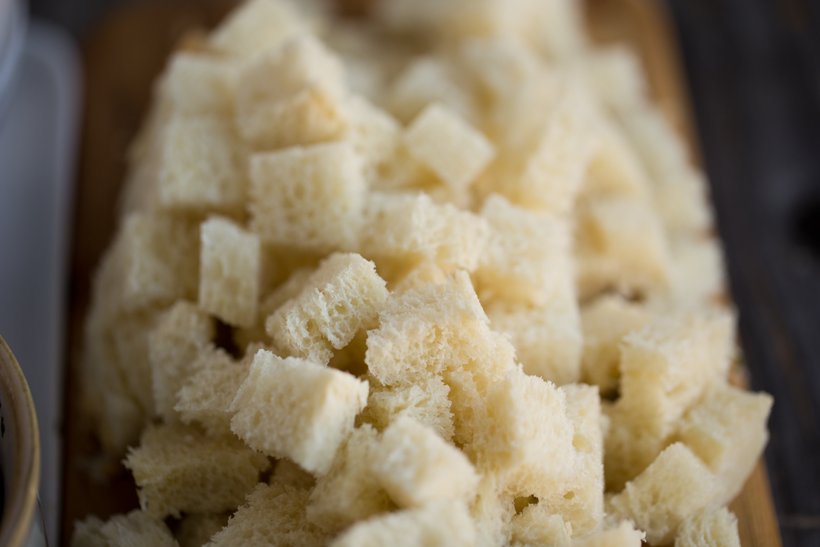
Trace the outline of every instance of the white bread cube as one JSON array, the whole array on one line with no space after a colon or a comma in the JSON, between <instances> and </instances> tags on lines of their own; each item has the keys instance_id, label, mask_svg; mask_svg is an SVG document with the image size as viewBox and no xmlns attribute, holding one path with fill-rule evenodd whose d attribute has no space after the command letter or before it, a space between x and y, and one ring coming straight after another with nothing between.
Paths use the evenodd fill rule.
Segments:
<instances>
[{"instance_id":1,"label":"white bread cube","mask_svg":"<svg viewBox=\"0 0 820 547\"><path fill-rule=\"evenodd\" d=\"M149 338L149 356L152 374L153 393L157 414L170 423L178 418L174 407L177 403L177 394L191 375L197 371L195 367L199 356L210 348L215 335L215 325L213 319L195 305L185 301L179 301L162 316Z\"/></svg>"},{"instance_id":2,"label":"white bread cube","mask_svg":"<svg viewBox=\"0 0 820 547\"><path fill-rule=\"evenodd\" d=\"M189 514L184 516L179 524L175 534L179 547L201 547L208 543L212 537L226 526L230 515L226 513L219 514Z\"/></svg>"},{"instance_id":3,"label":"white bread cube","mask_svg":"<svg viewBox=\"0 0 820 547\"><path fill-rule=\"evenodd\" d=\"M659 108L650 103L644 103L640 109L630 110L628 115L619 117L629 138L642 161L649 176L658 184L664 184L693 169L689 156L689 151L680 134L670 121Z\"/></svg>"},{"instance_id":4,"label":"white bread cube","mask_svg":"<svg viewBox=\"0 0 820 547\"><path fill-rule=\"evenodd\" d=\"M653 319L654 313L640 304L630 302L617 295L605 295L582 307L580 313L583 335L583 353L581 365L581 377L584 382L598 386L603 394L611 394L616 392L619 381L620 345L622 338L629 333L644 327Z\"/></svg>"},{"instance_id":5,"label":"white bread cube","mask_svg":"<svg viewBox=\"0 0 820 547\"><path fill-rule=\"evenodd\" d=\"M259 296L260 258L261 246L258 234L248 232L230 220L219 217L212 217L201 224L199 307L230 325L248 327L255 323Z\"/></svg>"},{"instance_id":6,"label":"white bread cube","mask_svg":"<svg viewBox=\"0 0 820 547\"><path fill-rule=\"evenodd\" d=\"M617 112L633 111L641 108L646 104L649 97L649 89L641 60L633 49L624 45L618 44L595 48L590 51L586 59L586 67L591 85L595 88L596 95L607 107Z\"/></svg>"},{"instance_id":7,"label":"white bread cube","mask_svg":"<svg viewBox=\"0 0 820 547\"><path fill-rule=\"evenodd\" d=\"M374 459L378 444L378 432L367 424L354 430L339 450L331 468L327 474L318 479L310 497L310 502L307 509L307 519L321 529L335 533L371 516L396 508L373 472Z\"/></svg>"},{"instance_id":8,"label":"white bread cube","mask_svg":"<svg viewBox=\"0 0 820 547\"><path fill-rule=\"evenodd\" d=\"M462 452L437 435L434 430L408 417L400 417L386 429L373 454L374 475L398 506L404 508L420 507L437 500L470 500L475 495L479 478L472 464Z\"/></svg>"},{"instance_id":9,"label":"white bread cube","mask_svg":"<svg viewBox=\"0 0 820 547\"><path fill-rule=\"evenodd\" d=\"M699 402L685 413L679 424L677 438L702 459L722 484L722 494L718 499L717 504L727 504L738 495L761 455L768 439L766 424L773 401L770 395L763 393L752 393L729 386L718 385L707 391Z\"/></svg>"},{"instance_id":10,"label":"white bread cube","mask_svg":"<svg viewBox=\"0 0 820 547\"><path fill-rule=\"evenodd\" d=\"M557 385L562 385L579 381L582 345L581 327L577 302L570 290L564 298L556 299L552 304L542 307L531 306L526 304L509 304L502 302L492 302L486 305L486 312L493 330L508 335L510 341L515 348L517 361L522 365L525 373L538 376Z\"/></svg>"},{"instance_id":11,"label":"white bread cube","mask_svg":"<svg viewBox=\"0 0 820 547\"><path fill-rule=\"evenodd\" d=\"M101 336L110 337L114 360L110 361L108 366L113 366L122 377L129 394L139 405L147 417L152 417L156 415L152 382L152 373L149 355L149 338L159 319L159 314L153 310L146 313L129 314L118 321L109 325L108 333Z\"/></svg>"},{"instance_id":12,"label":"white bread cube","mask_svg":"<svg viewBox=\"0 0 820 547\"><path fill-rule=\"evenodd\" d=\"M277 460L275 466L274 471L271 475L269 481L270 485L288 486L299 489L308 491L312 491L316 485L316 478L298 465L287 458Z\"/></svg>"},{"instance_id":13,"label":"white bread cube","mask_svg":"<svg viewBox=\"0 0 820 547\"><path fill-rule=\"evenodd\" d=\"M220 52L243 58L249 58L268 51L276 49L293 37L311 30L312 26L310 19L300 12L297 3L287 0L246 0L239 8L232 11L218 27L210 35L209 44Z\"/></svg>"},{"instance_id":14,"label":"white bread cube","mask_svg":"<svg viewBox=\"0 0 820 547\"><path fill-rule=\"evenodd\" d=\"M373 192L368 196L361 244L363 253L368 256L383 257L401 261L412 265L425 261L431 261L448 271L459 267L473 272L478 265L489 231L486 220L470 212L460 210L451 204L437 205L425 194L410 195Z\"/></svg>"},{"instance_id":15,"label":"white bread cube","mask_svg":"<svg viewBox=\"0 0 820 547\"><path fill-rule=\"evenodd\" d=\"M191 368L196 371L189 376L177 394L177 402L174 408L183 423L198 422L211 436L231 434L230 425L232 415L228 410L240 386L249 374L249 363L236 363L232 357L220 349L201 352Z\"/></svg>"},{"instance_id":16,"label":"white bread cube","mask_svg":"<svg viewBox=\"0 0 820 547\"><path fill-rule=\"evenodd\" d=\"M509 100L516 95L521 87L538 78L544 70L542 62L533 51L517 40L508 36L497 36L485 38L478 38L466 41L459 47L458 58L468 69L483 91L491 97L493 103Z\"/></svg>"},{"instance_id":17,"label":"white bread cube","mask_svg":"<svg viewBox=\"0 0 820 547\"><path fill-rule=\"evenodd\" d=\"M721 508L713 511L706 510L692 515L684 520L679 527L675 539L675 547L741 547L738 531L738 518L725 507Z\"/></svg>"},{"instance_id":18,"label":"white bread cube","mask_svg":"<svg viewBox=\"0 0 820 547\"><path fill-rule=\"evenodd\" d=\"M675 443L666 448L651 465L632 481L626 484L624 490L610 499L611 516L632 520L638 529L645 531L647 542L654 545L663 545L674 539L678 527L685 519L712 504L716 494L717 482L715 477L697 456L681 443Z\"/></svg>"},{"instance_id":19,"label":"white bread cube","mask_svg":"<svg viewBox=\"0 0 820 547\"><path fill-rule=\"evenodd\" d=\"M563 217L535 212L510 203L507 199L497 194L491 194L484 203L480 214L488 223L490 227L488 240L481 257L481 261L475 276L482 298L493 298L539 306L550 305L568 295L574 299L571 263L571 229L568 221Z\"/></svg>"},{"instance_id":20,"label":"white bread cube","mask_svg":"<svg viewBox=\"0 0 820 547\"><path fill-rule=\"evenodd\" d=\"M341 61L316 38L310 35L302 35L289 41L281 48L260 57L244 69L239 76L236 98L236 123L242 138L254 149L271 149L297 145L305 145L336 140L343 134L347 116L344 94L344 76Z\"/></svg>"},{"instance_id":21,"label":"white bread cube","mask_svg":"<svg viewBox=\"0 0 820 547\"><path fill-rule=\"evenodd\" d=\"M477 494L470 506L470 513L475 524L477 540L476 547L489 547L509 544L511 539L511 521L516 513L516 509L513 496L503 492L496 474L483 474L479 483Z\"/></svg>"},{"instance_id":22,"label":"white bread cube","mask_svg":"<svg viewBox=\"0 0 820 547\"><path fill-rule=\"evenodd\" d=\"M196 212L215 211L237 214L241 213L246 198L247 184L243 168L245 157L229 123L224 120L207 115L195 116L178 116L173 117L164 128L158 172L158 203L164 209Z\"/></svg>"},{"instance_id":23,"label":"white bread cube","mask_svg":"<svg viewBox=\"0 0 820 547\"><path fill-rule=\"evenodd\" d=\"M394 386L384 386L374 378L369 379L371 388L367 406L358 417L364 422L371 424L381 432L400 417L407 417L433 429L443 440L450 441L454 434L453 415L450 409L451 403L448 397L451 389L437 376L432 376L411 384Z\"/></svg>"},{"instance_id":24,"label":"white bread cube","mask_svg":"<svg viewBox=\"0 0 820 547\"><path fill-rule=\"evenodd\" d=\"M355 417L366 404L369 385L348 374L297 358L283 359L268 351L260 350L254 358L248 378L242 384L231 406L235 414L231 422L231 430L251 447L274 457L287 457L308 471L320 476L328 472L338 449L353 429Z\"/></svg>"},{"instance_id":25,"label":"white bread cube","mask_svg":"<svg viewBox=\"0 0 820 547\"><path fill-rule=\"evenodd\" d=\"M227 526L213 537L207 547L233 547L239 545L246 547L324 547L329 539L326 534L306 520L306 507L308 503L309 491L286 486L259 484L248 495L244 504L230 519Z\"/></svg>"},{"instance_id":26,"label":"white bread cube","mask_svg":"<svg viewBox=\"0 0 820 547\"><path fill-rule=\"evenodd\" d=\"M421 545L428 547L471 547L475 545L475 533L474 526L464 502L446 501L439 501L420 508L403 510L357 523L332 541L329 547L382 547L388 545L395 547L413 547Z\"/></svg>"},{"instance_id":27,"label":"white bread cube","mask_svg":"<svg viewBox=\"0 0 820 547\"><path fill-rule=\"evenodd\" d=\"M394 296L400 296L409 291L420 291L430 284L445 284L448 278L446 272L433 262L423 262L419 264L393 285L391 292Z\"/></svg>"},{"instance_id":28,"label":"white bread cube","mask_svg":"<svg viewBox=\"0 0 820 547\"><path fill-rule=\"evenodd\" d=\"M600 134L598 144L591 158L582 189L582 195L589 196L620 195L648 200L654 188L644 169L640 159L630 145L626 136L612 123L600 119L597 130Z\"/></svg>"},{"instance_id":29,"label":"white bread cube","mask_svg":"<svg viewBox=\"0 0 820 547\"><path fill-rule=\"evenodd\" d=\"M675 309L685 311L701 311L725 307L727 290L724 269L723 254L720 243L716 238L703 236L689 237L684 236L672 240L671 253L673 264L672 274L668 291L650 295L650 304L659 309Z\"/></svg>"},{"instance_id":30,"label":"white bread cube","mask_svg":"<svg viewBox=\"0 0 820 547\"><path fill-rule=\"evenodd\" d=\"M401 143L401 124L387 112L376 106L363 97L359 96L351 96L348 103L349 112L348 121L342 139L351 143L352 147L362 159L362 168L365 179L369 188L379 184L385 170L389 169L389 162L393 162L397 153L397 149Z\"/></svg>"},{"instance_id":31,"label":"white bread cube","mask_svg":"<svg viewBox=\"0 0 820 547\"><path fill-rule=\"evenodd\" d=\"M245 496L259 480L259 473L267 469L270 464L265 456L255 452L234 437L215 438L207 436L197 429L176 424L170 425L150 426L143 434L139 448L129 450L124 466L132 471L138 490L142 510L155 517L163 518L169 515L179 518L181 512L190 513L214 513L233 510L241 504Z\"/></svg>"},{"instance_id":32,"label":"white bread cube","mask_svg":"<svg viewBox=\"0 0 820 547\"><path fill-rule=\"evenodd\" d=\"M545 2L536 2L530 10L522 9L519 17L524 19L525 28L529 28L528 36L533 46L541 53L553 62L570 64L578 62L579 57L585 54L588 48L583 5L573 0L550 0ZM525 20L532 17L532 21Z\"/></svg>"},{"instance_id":33,"label":"white bread cube","mask_svg":"<svg viewBox=\"0 0 820 547\"><path fill-rule=\"evenodd\" d=\"M385 281L377 274L373 263L354 253L346 254L336 253L325 259L311 276L297 297L290 299L266 320L266 329L280 347L293 355L326 365L332 355L331 348L342 349L349 343L360 329L371 326L388 297Z\"/></svg>"},{"instance_id":34,"label":"white bread cube","mask_svg":"<svg viewBox=\"0 0 820 547\"><path fill-rule=\"evenodd\" d=\"M431 103L419 114L405 131L403 138L404 145L413 157L428 168L447 184L455 189L468 187L492 160L495 154L494 146L481 132L466 122L456 113L440 103Z\"/></svg>"},{"instance_id":35,"label":"white bread cube","mask_svg":"<svg viewBox=\"0 0 820 547\"><path fill-rule=\"evenodd\" d=\"M359 224L364 205L365 183L361 172L359 159L349 143L334 143L305 147L296 147L274 152L252 155L250 166L250 229L258 234L265 242L324 252L335 249L348 249L356 244Z\"/></svg>"},{"instance_id":36,"label":"white bread cube","mask_svg":"<svg viewBox=\"0 0 820 547\"><path fill-rule=\"evenodd\" d=\"M115 515L105 523L95 516L89 516L83 521L77 521L71 539L70 547L130 547L138 545L149 545L157 547L180 547L162 520L154 517L145 512L138 510L134 510L126 514L119 514Z\"/></svg>"},{"instance_id":37,"label":"white bread cube","mask_svg":"<svg viewBox=\"0 0 820 547\"><path fill-rule=\"evenodd\" d=\"M708 184L703 173L690 168L653 187L655 205L666 230L672 235L707 235L713 224L713 215L708 194Z\"/></svg>"},{"instance_id":38,"label":"white bread cube","mask_svg":"<svg viewBox=\"0 0 820 547\"><path fill-rule=\"evenodd\" d=\"M571 479L578 465L578 455L573 445L574 426L567 415L566 394L553 385L537 377L527 375L518 367L508 373L504 379L488 390L485 405L475 418L476 422L473 450L478 469L482 472L503 472L509 490L516 495L544 495L552 490L553 484Z\"/></svg>"},{"instance_id":39,"label":"white bread cube","mask_svg":"<svg viewBox=\"0 0 820 547\"><path fill-rule=\"evenodd\" d=\"M524 508L522 512L513 517L511 523L511 545L519 547L535 547L541 545L548 545L556 547L571 547L572 526L565 522L560 515L550 513L539 503Z\"/></svg>"},{"instance_id":40,"label":"white bread cube","mask_svg":"<svg viewBox=\"0 0 820 547\"><path fill-rule=\"evenodd\" d=\"M596 532L588 536L573 540L572 547L642 547L644 538L646 534L640 530L635 528L632 522L625 520L620 523L617 527Z\"/></svg>"},{"instance_id":41,"label":"white bread cube","mask_svg":"<svg viewBox=\"0 0 820 547\"><path fill-rule=\"evenodd\" d=\"M233 116L236 70L233 64L220 57L181 51L177 51L169 60L162 83L161 92L170 104L170 108L177 114L183 116L192 116L215 115L227 119Z\"/></svg>"}]
</instances>

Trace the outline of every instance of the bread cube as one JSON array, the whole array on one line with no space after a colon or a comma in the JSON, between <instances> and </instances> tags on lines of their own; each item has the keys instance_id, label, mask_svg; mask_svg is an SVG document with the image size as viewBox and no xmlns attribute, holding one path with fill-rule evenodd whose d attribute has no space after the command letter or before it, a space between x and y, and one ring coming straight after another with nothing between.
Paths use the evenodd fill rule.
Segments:
<instances>
[{"instance_id":1,"label":"bread cube","mask_svg":"<svg viewBox=\"0 0 820 547\"><path fill-rule=\"evenodd\" d=\"M156 415L154 396L152 388L152 374L149 356L149 338L158 321L159 313L152 310L147 312L132 314L123 317L118 321L109 325L107 329L108 333L102 336L110 336L111 346L114 359L109 361L107 365L116 368L116 373L121 375L123 379L128 392L139 405L147 417L152 417Z\"/></svg>"},{"instance_id":2,"label":"bread cube","mask_svg":"<svg viewBox=\"0 0 820 547\"><path fill-rule=\"evenodd\" d=\"M201 547L208 543L212 537L226 526L230 515L226 513L218 514L189 514L184 516L180 522L175 535L180 547Z\"/></svg>"},{"instance_id":3,"label":"bread cube","mask_svg":"<svg viewBox=\"0 0 820 547\"><path fill-rule=\"evenodd\" d=\"M668 291L650 295L650 304L659 309L673 309L696 312L724 308L727 291L724 269L723 254L719 240L711 237L687 237L683 236L672 241L671 254L673 269Z\"/></svg>"},{"instance_id":4,"label":"bread cube","mask_svg":"<svg viewBox=\"0 0 820 547\"><path fill-rule=\"evenodd\" d=\"M248 327L255 323L259 293L260 259L260 241L258 235L246 231L227 218L213 217L201 224L199 303L200 308L214 315L229 325Z\"/></svg>"},{"instance_id":5,"label":"bread cube","mask_svg":"<svg viewBox=\"0 0 820 547\"><path fill-rule=\"evenodd\" d=\"M168 101L173 112L182 116L210 116L217 115L228 120L233 114L236 70L232 64L221 57L178 51L170 59L164 75L161 91Z\"/></svg>"},{"instance_id":6,"label":"bread cube","mask_svg":"<svg viewBox=\"0 0 820 547\"><path fill-rule=\"evenodd\" d=\"M649 98L649 88L641 60L635 50L627 46L618 44L601 47L597 47L589 52L586 61L586 67L590 82L595 90L596 94L607 107L618 112L632 112L644 107Z\"/></svg>"},{"instance_id":7,"label":"bread cube","mask_svg":"<svg viewBox=\"0 0 820 547\"><path fill-rule=\"evenodd\" d=\"M630 521L626 520L620 523L617 527L599 531L585 537L573 540L572 547L640 547L644 545L643 540L646 534L637 528Z\"/></svg>"},{"instance_id":8,"label":"bread cube","mask_svg":"<svg viewBox=\"0 0 820 547\"><path fill-rule=\"evenodd\" d=\"M480 214L490 225L489 236L475 276L482 298L489 298L544 307L567 297L574 298L574 293L570 254L571 242L570 226L567 220L558 216L530 211L512 204L504 197L493 193L485 202Z\"/></svg>"},{"instance_id":9,"label":"bread cube","mask_svg":"<svg viewBox=\"0 0 820 547\"><path fill-rule=\"evenodd\" d=\"M378 432L368 424L354 430L339 450L330 471L316 482L316 488L311 492L310 501L307 510L307 519L321 529L335 533L371 516L395 508L388 495L373 472L374 460L378 445Z\"/></svg>"},{"instance_id":10,"label":"bread cube","mask_svg":"<svg viewBox=\"0 0 820 547\"><path fill-rule=\"evenodd\" d=\"M741 543L739 538L737 517L725 507L712 511L706 510L692 515L685 519L678 528L675 540L675 547L740 547Z\"/></svg>"},{"instance_id":11,"label":"bread cube","mask_svg":"<svg viewBox=\"0 0 820 547\"><path fill-rule=\"evenodd\" d=\"M578 305L571 291L563 298L557 299L550 305L543 307L532 306L525 304L509 304L502 302L491 302L485 308L494 331L506 334L516 351L516 358L526 374L538 376L557 385L572 383L580 380L580 369L582 342Z\"/></svg>"},{"instance_id":12,"label":"bread cube","mask_svg":"<svg viewBox=\"0 0 820 547\"><path fill-rule=\"evenodd\" d=\"M504 379L488 390L485 406L479 410L476 420L474 443L477 467L482 472L503 472L509 491L518 495L543 495L551 491L554 484L571 479L579 463L579 458L573 446L574 427L567 415L565 393L541 378L526 375L519 367L508 372Z\"/></svg>"},{"instance_id":13,"label":"bread cube","mask_svg":"<svg viewBox=\"0 0 820 547\"><path fill-rule=\"evenodd\" d=\"M471 463L461 451L449 444L431 429L408 417L400 417L386 429L373 455L374 475L400 508L420 507L437 500L470 500L475 494L479 478Z\"/></svg>"},{"instance_id":14,"label":"bread cube","mask_svg":"<svg viewBox=\"0 0 820 547\"><path fill-rule=\"evenodd\" d=\"M513 496L502 491L498 476L494 474L483 474L479 483L476 496L470 506L470 513L475 524L477 540L475 545L482 546L505 545L510 544L511 536L511 520L516 513Z\"/></svg>"},{"instance_id":15,"label":"bread cube","mask_svg":"<svg viewBox=\"0 0 820 547\"><path fill-rule=\"evenodd\" d=\"M723 487L717 504L727 504L739 493L758 460L768 439L766 424L773 401L770 395L763 393L752 393L729 386L717 385L707 391L699 402L684 414L679 424L677 438L691 449L717 477Z\"/></svg>"},{"instance_id":16,"label":"bread cube","mask_svg":"<svg viewBox=\"0 0 820 547\"><path fill-rule=\"evenodd\" d=\"M687 169L674 177L670 177L653 187L655 204L664 227L672 236L679 235L707 235L713 225L713 214L708 195L708 184L703 173L692 169Z\"/></svg>"},{"instance_id":17,"label":"bread cube","mask_svg":"<svg viewBox=\"0 0 820 547\"><path fill-rule=\"evenodd\" d=\"M427 106L413 121L405 131L403 141L410 154L434 173L444 182L454 188L464 188L470 185L473 181L493 159L495 150L491 142L479 131L463 120L452 110L438 103L434 103Z\"/></svg>"},{"instance_id":18,"label":"bread cube","mask_svg":"<svg viewBox=\"0 0 820 547\"><path fill-rule=\"evenodd\" d=\"M373 378L369 381L371 388L367 406L359 417L361 421L371 424L381 432L401 416L411 418L435 431L443 440L450 441L454 434L453 415L450 409L452 404L448 398L451 389L437 376L431 376L416 383L394 386L385 386Z\"/></svg>"},{"instance_id":19,"label":"bread cube","mask_svg":"<svg viewBox=\"0 0 820 547\"><path fill-rule=\"evenodd\" d=\"M369 195L365 209L365 218L361 244L363 253L368 256L383 257L401 261L411 266L424 261L434 262L446 271L458 268L474 271L478 265L489 231L486 220L470 212L461 210L450 204L434 204L430 197L424 194L411 195L374 192Z\"/></svg>"},{"instance_id":20,"label":"bread cube","mask_svg":"<svg viewBox=\"0 0 820 547\"><path fill-rule=\"evenodd\" d=\"M335 143L303 147L296 147L274 152L252 155L250 166L250 228L265 242L324 252L335 249L349 249L356 245L359 225L364 206L365 186L358 157L349 143Z\"/></svg>"},{"instance_id":21,"label":"bread cube","mask_svg":"<svg viewBox=\"0 0 820 547\"><path fill-rule=\"evenodd\" d=\"M532 17L533 21L528 21L530 30L528 36L533 46L550 60L560 63L575 63L579 57L585 54L588 48L583 7L578 2L571 0L552 0L547 2L539 2L535 4L536 8L529 11L522 10L521 18Z\"/></svg>"},{"instance_id":22,"label":"bread cube","mask_svg":"<svg viewBox=\"0 0 820 547\"><path fill-rule=\"evenodd\" d=\"M299 11L297 3L286 0L247 0L237 9L233 10L211 34L209 39L210 45L219 51L242 58L250 58L269 51L277 49L288 40L311 30L313 25L309 18Z\"/></svg>"},{"instance_id":23,"label":"bread cube","mask_svg":"<svg viewBox=\"0 0 820 547\"><path fill-rule=\"evenodd\" d=\"M583 335L583 352L581 366L581 377L584 382L598 386L602 394L612 395L616 392L619 384L620 344L623 337L629 333L641 329L653 319L654 313L645 307L628 301L617 295L606 295L581 308L580 313Z\"/></svg>"},{"instance_id":24,"label":"bread cube","mask_svg":"<svg viewBox=\"0 0 820 547\"><path fill-rule=\"evenodd\" d=\"M274 470L269 479L269 485L287 486L308 491L312 491L316 485L316 479L314 476L303 469L297 464L288 459L280 459L276 461Z\"/></svg>"},{"instance_id":25,"label":"bread cube","mask_svg":"<svg viewBox=\"0 0 820 547\"><path fill-rule=\"evenodd\" d=\"M388 514L357 523L332 541L329 547L381 547L387 545L398 547L411 547L422 545L429 547L465 547L475 545L475 533L474 526L464 502L446 500L432 503L421 508L409 509Z\"/></svg>"},{"instance_id":26,"label":"bread cube","mask_svg":"<svg viewBox=\"0 0 820 547\"><path fill-rule=\"evenodd\" d=\"M168 123L163 133L158 174L158 203L163 209L199 212L214 211L237 214L242 212L246 197L247 186L243 167L244 153L232 133L231 126L225 121L212 116L203 115L199 116L175 116Z\"/></svg>"},{"instance_id":27,"label":"bread cube","mask_svg":"<svg viewBox=\"0 0 820 547\"><path fill-rule=\"evenodd\" d=\"M71 538L71 547L130 547L134 545L149 545L159 547L179 547L176 541L162 520L154 517L145 512L138 510L134 510L126 514L119 514L115 515L105 523L95 516L89 516L85 520L76 522L74 531Z\"/></svg>"},{"instance_id":28,"label":"bread cube","mask_svg":"<svg viewBox=\"0 0 820 547\"><path fill-rule=\"evenodd\" d=\"M177 394L177 402L174 408L183 423L199 422L210 435L231 435L230 422L233 415L228 410L240 386L249 374L249 364L235 362L232 357L220 349L201 352L191 367L195 371L186 380Z\"/></svg>"},{"instance_id":29,"label":"bread cube","mask_svg":"<svg viewBox=\"0 0 820 547\"><path fill-rule=\"evenodd\" d=\"M297 358L283 359L268 351L260 350L254 357L249 376L240 387L230 409L235 413L231 423L231 430L253 448L277 458L288 457L306 470L320 476L328 472L338 449L353 429L355 417L367 404L368 384L348 374Z\"/></svg>"},{"instance_id":30,"label":"bread cube","mask_svg":"<svg viewBox=\"0 0 820 547\"><path fill-rule=\"evenodd\" d=\"M343 133L347 116L344 94L344 78L342 64L316 37L303 35L292 39L279 49L261 56L242 71L239 76L236 98L236 123L242 138L252 147L259 150L320 143L338 139Z\"/></svg>"},{"instance_id":31,"label":"bread cube","mask_svg":"<svg viewBox=\"0 0 820 547\"><path fill-rule=\"evenodd\" d=\"M654 188L645 171L640 159L631 147L627 139L614 124L601 120L598 125L599 138L597 146L591 158L586 174L582 191L583 196L598 197L612 195L628 196L636 199L649 200Z\"/></svg>"},{"instance_id":32,"label":"bread cube","mask_svg":"<svg viewBox=\"0 0 820 547\"><path fill-rule=\"evenodd\" d=\"M343 134L342 139L350 143L362 160L362 170L368 188L378 184L383 177L383 172L389 168L388 163L393 160L401 143L401 124L387 112L376 106L363 97L357 96L351 96L348 103L349 115L347 124Z\"/></svg>"},{"instance_id":33,"label":"bread cube","mask_svg":"<svg viewBox=\"0 0 820 547\"><path fill-rule=\"evenodd\" d=\"M178 519L181 512L192 513L214 513L233 510L241 504L245 496L259 480L259 473L267 469L270 465L266 457L255 452L233 437L216 438L207 436L198 429L175 424L171 425L150 426L143 434L139 448L129 450L124 466L132 471L138 490L142 510L152 516L162 518L171 515Z\"/></svg>"},{"instance_id":34,"label":"bread cube","mask_svg":"<svg viewBox=\"0 0 820 547\"><path fill-rule=\"evenodd\" d=\"M372 324L388 297L385 281L376 273L374 264L357 254L343 254L337 253L324 260L306 283L299 295L289 300L266 320L266 329L279 346L295 355L325 365L332 356L331 348L342 349L350 342L358 331Z\"/></svg>"},{"instance_id":35,"label":"bread cube","mask_svg":"<svg viewBox=\"0 0 820 547\"><path fill-rule=\"evenodd\" d=\"M198 357L210 347L215 335L215 325L213 319L195 305L185 301L179 301L162 316L149 338L149 357L151 365L154 400L157 413L165 420L171 422L178 418L174 407L177 403L177 394L189 377L196 371L195 367Z\"/></svg>"},{"instance_id":36,"label":"bread cube","mask_svg":"<svg viewBox=\"0 0 820 547\"><path fill-rule=\"evenodd\" d=\"M322 547L327 544L328 536L306 519L306 507L308 503L309 491L286 486L258 484L248 495L243 506L233 515L225 528L214 536L208 546L213 547L232 547L238 545L249 547L286 547L290 546L307 547Z\"/></svg>"},{"instance_id":37,"label":"bread cube","mask_svg":"<svg viewBox=\"0 0 820 547\"><path fill-rule=\"evenodd\" d=\"M412 269L407 274L394 284L391 293L396 296L400 296L409 291L420 291L430 284L445 284L448 278L446 272L433 262L422 262Z\"/></svg>"},{"instance_id":38,"label":"bread cube","mask_svg":"<svg viewBox=\"0 0 820 547\"><path fill-rule=\"evenodd\" d=\"M714 502L717 486L716 478L696 455L681 443L675 443L666 448L651 465L636 478L625 486L624 490L610 499L611 514L618 518L627 518L633 521L637 528L646 532L646 539L650 544L663 545L674 539L678 527L685 519L709 506Z\"/></svg>"},{"instance_id":39,"label":"bread cube","mask_svg":"<svg viewBox=\"0 0 820 547\"><path fill-rule=\"evenodd\" d=\"M523 547L533 547L541 545L548 545L556 547L575 547L571 540L572 532L572 526L564 522L560 515L549 513L541 503L527 506L520 514L513 517L511 523L511 545Z\"/></svg>"},{"instance_id":40,"label":"bread cube","mask_svg":"<svg viewBox=\"0 0 820 547\"><path fill-rule=\"evenodd\" d=\"M471 74L478 82L484 93L492 97L492 103L509 100L516 95L521 87L538 78L544 69L542 62L533 51L517 40L508 36L496 36L469 40L460 45L457 58L467 67Z\"/></svg>"}]
</instances>

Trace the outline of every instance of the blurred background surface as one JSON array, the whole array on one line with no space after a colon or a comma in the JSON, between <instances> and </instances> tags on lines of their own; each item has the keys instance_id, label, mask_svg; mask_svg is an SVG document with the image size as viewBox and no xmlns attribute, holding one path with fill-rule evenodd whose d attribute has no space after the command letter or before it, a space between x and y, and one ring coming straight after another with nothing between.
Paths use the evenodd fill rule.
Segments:
<instances>
[{"instance_id":1,"label":"blurred background surface","mask_svg":"<svg viewBox=\"0 0 820 547\"><path fill-rule=\"evenodd\" d=\"M771 392L776 400L770 423L771 439L766 455L784 546L820 546L820 31L820 3L810 0L664 0L677 31L705 165L710 178L719 227L724 243L732 292L740 312L740 331L753 389ZM73 37L81 49L108 15L136 0L30 0L29 10L37 20L53 23ZM0 327L13 349L15 333ZM146 45L161 37L145 36ZM28 355L18 355L21 363L29 360ZM0 155L0 170L6 166Z\"/></svg>"}]
</instances>

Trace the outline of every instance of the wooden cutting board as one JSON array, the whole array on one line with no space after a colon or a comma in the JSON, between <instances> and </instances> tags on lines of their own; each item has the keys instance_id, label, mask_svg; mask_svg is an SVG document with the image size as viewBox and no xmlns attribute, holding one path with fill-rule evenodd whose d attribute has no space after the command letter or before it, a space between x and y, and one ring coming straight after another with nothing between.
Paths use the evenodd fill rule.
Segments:
<instances>
[{"instance_id":1,"label":"wooden cutting board","mask_svg":"<svg viewBox=\"0 0 820 547\"><path fill-rule=\"evenodd\" d=\"M186 1L169 3L135 3L113 15L99 27L82 48L85 67L85 109L75 211L74 242L72 250L70 311L67 355L62 533L62 545L68 545L74 521L92 513L102 518L139 507L132 477L115 461L102 463L92 435L79 419L78 382L77 373L82 340L82 326L89 298L91 276L116 227L117 198L125 169L124 155L151 100L152 83L183 35L193 30L213 28L235 3L225 0ZM693 162L700 159L672 29L660 3L649 0L588 0L589 29L597 43L626 42L639 52L647 70L651 90L664 111L689 142ZM729 507L738 516L741 542L744 547L780 547L781 541L765 468L761 460L740 495ZM103 464L115 470L116 478L107 482L90 472ZM346 12L356 14L368 0L351 0L345 3Z\"/></svg>"}]
</instances>

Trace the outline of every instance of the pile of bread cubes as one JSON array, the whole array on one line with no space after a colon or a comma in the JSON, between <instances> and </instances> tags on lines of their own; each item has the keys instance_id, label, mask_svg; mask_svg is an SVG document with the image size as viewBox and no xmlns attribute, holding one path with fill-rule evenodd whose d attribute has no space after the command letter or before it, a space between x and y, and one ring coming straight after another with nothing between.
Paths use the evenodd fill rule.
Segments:
<instances>
[{"instance_id":1,"label":"pile of bread cubes","mask_svg":"<svg viewBox=\"0 0 820 547\"><path fill-rule=\"evenodd\" d=\"M343 19L319 1L250 0L236 8L212 33L188 40L173 54L155 88L153 108L131 150L119 228L96 276L85 340L82 401L106 454L124 462L136 481L141 509L103 521L92 515L76 524L73 546L451 546L698 546L739 545L736 519L725 507L740 491L767 441L766 423L773 399L732 387L727 379L737 356L734 313L725 298L720 245L714 238L706 185L674 127L653 102L637 56L622 46L597 47L588 41L578 0L379 0L367 18Z\"/></svg>"}]
</instances>

